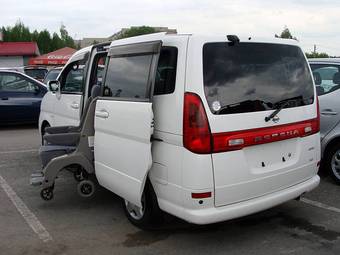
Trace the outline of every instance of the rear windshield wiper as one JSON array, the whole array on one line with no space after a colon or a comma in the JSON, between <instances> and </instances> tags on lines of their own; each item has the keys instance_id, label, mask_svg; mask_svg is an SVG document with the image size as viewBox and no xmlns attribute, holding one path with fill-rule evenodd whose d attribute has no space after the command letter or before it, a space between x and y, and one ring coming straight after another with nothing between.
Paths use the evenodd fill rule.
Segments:
<instances>
[{"instance_id":1,"label":"rear windshield wiper","mask_svg":"<svg viewBox=\"0 0 340 255\"><path fill-rule=\"evenodd\" d=\"M298 96L300 97L296 97L283 100L276 103L277 107L276 107L274 112L273 112L268 116L265 117L265 121L267 122L274 118L280 111L292 102L303 101L302 96Z\"/></svg>"},{"instance_id":2,"label":"rear windshield wiper","mask_svg":"<svg viewBox=\"0 0 340 255\"><path fill-rule=\"evenodd\" d=\"M239 107L245 107L243 106L252 104L252 106L255 105L257 105L257 107L261 107L264 109L262 110L272 109L272 104L268 102L265 102L261 100L248 100L244 101L236 103L223 106L218 110L213 112L216 114L220 114L223 112L230 111L227 113L242 113L242 111L239 112L234 110L238 108Z\"/></svg>"}]
</instances>

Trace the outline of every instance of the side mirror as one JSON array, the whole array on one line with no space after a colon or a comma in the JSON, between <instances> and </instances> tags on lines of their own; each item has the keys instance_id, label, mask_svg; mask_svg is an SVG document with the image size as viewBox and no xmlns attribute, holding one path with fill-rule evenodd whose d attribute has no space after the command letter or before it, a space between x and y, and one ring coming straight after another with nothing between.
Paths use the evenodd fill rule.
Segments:
<instances>
[{"instance_id":1,"label":"side mirror","mask_svg":"<svg viewBox=\"0 0 340 255\"><path fill-rule=\"evenodd\" d=\"M48 81L48 86L50 90L50 91L54 92L58 91L60 85L59 81L55 80L50 80L52 81Z\"/></svg>"}]
</instances>

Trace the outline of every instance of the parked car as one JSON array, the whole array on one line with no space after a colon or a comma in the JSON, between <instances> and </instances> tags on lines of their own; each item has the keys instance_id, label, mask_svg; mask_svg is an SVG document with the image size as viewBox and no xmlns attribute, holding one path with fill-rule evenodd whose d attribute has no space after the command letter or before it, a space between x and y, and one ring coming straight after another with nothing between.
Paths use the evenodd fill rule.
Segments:
<instances>
[{"instance_id":1,"label":"parked car","mask_svg":"<svg viewBox=\"0 0 340 255\"><path fill-rule=\"evenodd\" d=\"M23 73L37 80L42 82L44 78L48 71L49 70L45 67L37 66L24 66L20 67L16 67L0 68L0 70L4 70L15 71Z\"/></svg>"},{"instance_id":2,"label":"parked car","mask_svg":"<svg viewBox=\"0 0 340 255\"><path fill-rule=\"evenodd\" d=\"M340 96L340 59L332 58L326 58L322 59L308 59L313 73L314 79L316 86L319 99L321 118L320 129L321 139L322 167L330 172L336 182L340 183L340 104L339 100Z\"/></svg>"},{"instance_id":3,"label":"parked car","mask_svg":"<svg viewBox=\"0 0 340 255\"><path fill-rule=\"evenodd\" d=\"M162 210L194 224L205 224L228 220L261 211L298 197L316 187L320 180L317 173L320 156L319 118L317 108L317 100L311 72L302 50L294 40L277 39L262 41L246 38L242 40L235 36L168 35L164 32L113 41L109 47L101 96L97 98L95 114L94 158L95 174L100 185L122 197L124 211L131 222L140 227L147 226L156 220ZM64 96L65 103L44 99L41 116L64 116L52 125L73 125L76 120L65 116L74 115L73 106L75 99L62 92L67 86L66 78L74 63L75 58L65 68L55 84L54 91L47 94L46 98ZM87 72L87 79L94 82L83 82L82 90L77 93L80 97L96 80L96 73L90 68ZM91 48L76 54L92 55ZM93 57L87 57L88 66L96 67L92 62ZM78 112L83 106L77 103Z\"/></svg>"},{"instance_id":4,"label":"parked car","mask_svg":"<svg viewBox=\"0 0 340 255\"><path fill-rule=\"evenodd\" d=\"M0 124L23 123L37 123L39 117L41 100L47 91L47 87L43 84L32 78L22 73L14 71L10 71L0 70Z\"/></svg>"},{"instance_id":5,"label":"parked car","mask_svg":"<svg viewBox=\"0 0 340 255\"><path fill-rule=\"evenodd\" d=\"M49 84L47 83L51 80L57 80L57 78L60 73L62 69L62 67L57 67L50 69L46 74L43 80L44 85L45 84Z\"/></svg>"}]
</instances>

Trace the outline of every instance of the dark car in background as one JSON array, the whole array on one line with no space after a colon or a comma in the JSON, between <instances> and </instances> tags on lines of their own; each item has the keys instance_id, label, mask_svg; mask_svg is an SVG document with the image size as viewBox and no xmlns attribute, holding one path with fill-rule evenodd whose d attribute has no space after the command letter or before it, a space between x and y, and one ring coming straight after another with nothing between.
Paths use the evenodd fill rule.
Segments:
<instances>
[{"instance_id":1,"label":"dark car in background","mask_svg":"<svg viewBox=\"0 0 340 255\"><path fill-rule=\"evenodd\" d=\"M27 66L29 67L24 67L24 73L29 76L33 78L42 82L44 79L48 71L48 69L44 67L31 67Z\"/></svg>"},{"instance_id":2,"label":"dark car in background","mask_svg":"<svg viewBox=\"0 0 340 255\"><path fill-rule=\"evenodd\" d=\"M62 67L55 67L57 68L50 69L45 76L43 80L43 83L46 84L49 82L47 81L56 80L57 80L57 78L60 73L62 69Z\"/></svg>"},{"instance_id":3,"label":"dark car in background","mask_svg":"<svg viewBox=\"0 0 340 255\"><path fill-rule=\"evenodd\" d=\"M320 124L321 146L321 167L329 171L336 181L340 184L340 99L340 58L323 58L321 59L309 59L309 63L311 67L313 74L317 92L318 93L320 112Z\"/></svg>"},{"instance_id":4,"label":"dark car in background","mask_svg":"<svg viewBox=\"0 0 340 255\"><path fill-rule=\"evenodd\" d=\"M42 83L22 73L16 71L0 70L0 125L4 125L18 123L37 123L39 118L41 100L47 91L47 87Z\"/></svg>"}]
</instances>

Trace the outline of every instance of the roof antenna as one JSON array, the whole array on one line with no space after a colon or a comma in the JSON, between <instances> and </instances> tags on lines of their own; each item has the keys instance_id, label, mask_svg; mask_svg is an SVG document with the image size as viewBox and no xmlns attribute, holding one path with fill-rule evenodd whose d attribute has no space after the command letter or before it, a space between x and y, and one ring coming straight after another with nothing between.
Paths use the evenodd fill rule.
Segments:
<instances>
[{"instance_id":1,"label":"roof antenna","mask_svg":"<svg viewBox=\"0 0 340 255\"><path fill-rule=\"evenodd\" d=\"M237 35L227 35L227 39L229 40L229 46L231 46L235 45L235 44L240 42L240 40Z\"/></svg>"}]
</instances>

